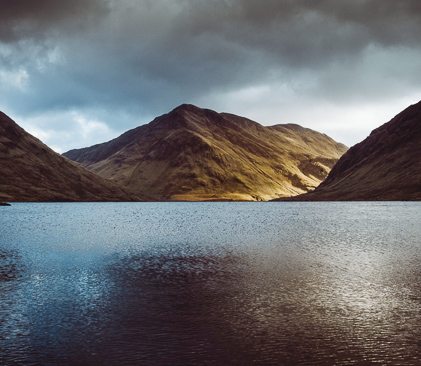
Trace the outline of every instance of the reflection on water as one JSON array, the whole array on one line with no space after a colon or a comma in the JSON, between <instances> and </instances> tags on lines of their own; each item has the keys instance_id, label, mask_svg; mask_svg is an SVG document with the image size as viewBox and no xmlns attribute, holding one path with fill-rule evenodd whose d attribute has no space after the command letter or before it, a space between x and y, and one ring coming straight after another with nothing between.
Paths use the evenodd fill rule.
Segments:
<instances>
[{"instance_id":1,"label":"reflection on water","mask_svg":"<svg viewBox=\"0 0 421 366\"><path fill-rule=\"evenodd\" d=\"M0 210L0 364L9 365L272 365L349 365L394 364L417 365L421 363L421 250L420 233L421 205L417 203L197 203L17 204Z\"/></svg>"}]
</instances>

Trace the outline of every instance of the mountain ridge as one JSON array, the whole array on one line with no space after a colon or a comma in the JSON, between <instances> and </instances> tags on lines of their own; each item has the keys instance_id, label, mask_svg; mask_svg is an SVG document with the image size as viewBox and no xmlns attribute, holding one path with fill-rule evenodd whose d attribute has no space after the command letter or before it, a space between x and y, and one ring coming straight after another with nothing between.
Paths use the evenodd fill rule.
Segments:
<instances>
[{"instance_id":1,"label":"mountain ridge","mask_svg":"<svg viewBox=\"0 0 421 366\"><path fill-rule=\"evenodd\" d=\"M292 198L295 200L421 200L421 165L419 161L421 154L421 101L410 106L398 114L388 122L373 130L367 138L349 149L339 160L333 168L324 182L313 192Z\"/></svg>"},{"instance_id":2,"label":"mountain ridge","mask_svg":"<svg viewBox=\"0 0 421 366\"><path fill-rule=\"evenodd\" d=\"M129 201L146 199L143 195L134 194L127 189L121 187L90 172L78 164L58 154L15 123L12 119L0 111L0 201L16 202L23 201Z\"/></svg>"},{"instance_id":3,"label":"mountain ridge","mask_svg":"<svg viewBox=\"0 0 421 366\"><path fill-rule=\"evenodd\" d=\"M169 112L156 118L148 124L137 127L108 142L81 149L69 150L64 155L100 175L132 189L139 189L158 199L183 200L265 200L282 195L298 194L314 188L324 179L330 169L347 148L321 133L295 125L278 125L267 127L249 119L227 113L218 113L209 109L204 109L188 104L183 104Z\"/></svg>"}]
</instances>

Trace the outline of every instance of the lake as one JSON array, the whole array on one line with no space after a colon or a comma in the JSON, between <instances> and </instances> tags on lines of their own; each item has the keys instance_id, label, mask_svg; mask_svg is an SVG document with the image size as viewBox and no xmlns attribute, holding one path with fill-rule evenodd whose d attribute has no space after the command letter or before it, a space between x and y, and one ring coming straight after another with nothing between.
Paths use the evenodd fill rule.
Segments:
<instances>
[{"instance_id":1,"label":"lake","mask_svg":"<svg viewBox=\"0 0 421 366\"><path fill-rule=\"evenodd\" d=\"M16 203L9 207L0 207L0 365L373 365L419 365L421 361L421 202L316 202L222 203Z\"/></svg>"}]
</instances>

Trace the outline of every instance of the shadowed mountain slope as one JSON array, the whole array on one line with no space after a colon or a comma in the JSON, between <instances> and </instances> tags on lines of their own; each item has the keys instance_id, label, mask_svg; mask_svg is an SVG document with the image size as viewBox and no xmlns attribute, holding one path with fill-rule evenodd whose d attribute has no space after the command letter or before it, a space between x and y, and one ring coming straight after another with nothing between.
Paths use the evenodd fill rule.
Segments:
<instances>
[{"instance_id":1,"label":"shadowed mountain slope","mask_svg":"<svg viewBox=\"0 0 421 366\"><path fill-rule=\"evenodd\" d=\"M123 201L140 200L136 196L119 187L114 183L106 180L88 171L78 164L58 154L21 128L5 114L0 112L0 201Z\"/></svg>"},{"instance_id":2,"label":"shadowed mountain slope","mask_svg":"<svg viewBox=\"0 0 421 366\"><path fill-rule=\"evenodd\" d=\"M156 199L185 200L266 200L278 197L296 195L313 189L324 180L335 163L347 148L323 134L292 124L265 127L248 119L225 113L220 114L211 110L198 108L192 105L181 105L169 113L158 117L148 124L129 131L114 140L87 148L69 151L64 155L104 178L108 178L136 192L144 192Z\"/></svg>"},{"instance_id":3,"label":"shadowed mountain slope","mask_svg":"<svg viewBox=\"0 0 421 366\"><path fill-rule=\"evenodd\" d=\"M395 117L389 122L374 130L365 140L349 149L341 158L331 171L328 177L314 192L293 198L296 200L421 200L421 102L409 107Z\"/></svg>"}]
</instances>

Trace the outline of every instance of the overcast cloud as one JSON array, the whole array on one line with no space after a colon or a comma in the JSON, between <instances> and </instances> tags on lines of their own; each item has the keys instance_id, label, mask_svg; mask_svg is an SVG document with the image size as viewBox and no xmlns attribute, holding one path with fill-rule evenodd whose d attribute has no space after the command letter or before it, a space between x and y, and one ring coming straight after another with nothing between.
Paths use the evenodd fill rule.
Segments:
<instances>
[{"instance_id":1,"label":"overcast cloud","mask_svg":"<svg viewBox=\"0 0 421 366\"><path fill-rule=\"evenodd\" d=\"M245 116L263 124L294 123L321 131L350 146L365 138L371 130L386 122L407 106L421 100L421 3L416 0L115 0L0 0L0 109L22 126L59 152L109 140L126 130L147 122L183 103L192 103L202 107Z\"/></svg>"}]
</instances>

